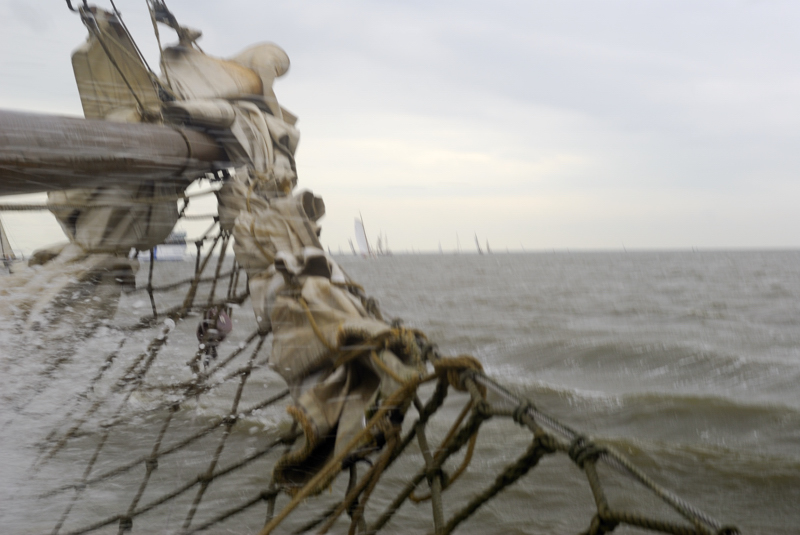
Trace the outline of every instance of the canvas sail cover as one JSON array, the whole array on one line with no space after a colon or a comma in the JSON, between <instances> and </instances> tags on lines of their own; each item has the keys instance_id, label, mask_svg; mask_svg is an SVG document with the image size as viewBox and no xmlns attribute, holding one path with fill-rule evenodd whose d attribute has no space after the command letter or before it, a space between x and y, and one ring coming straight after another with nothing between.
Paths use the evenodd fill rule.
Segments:
<instances>
[{"instance_id":1,"label":"canvas sail cover","mask_svg":"<svg viewBox=\"0 0 800 535\"><path fill-rule=\"evenodd\" d=\"M107 118L113 113L157 111L160 107L160 101L153 78L141 60L129 35L115 15L98 8L92 7L87 10L82 10L82 16L90 33L85 43L72 53L72 64L84 112L85 118Z\"/></svg>"},{"instance_id":2,"label":"canvas sail cover","mask_svg":"<svg viewBox=\"0 0 800 535\"><path fill-rule=\"evenodd\" d=\"M273 332L273 345L269 363L288 383L295 402L290 412L304 435L276 466L273 479L290 492L312 478L319 464L337 453L365 428L365 416L405 381L424 374L420 348L411 332L388 324L321 247L319 220L325 213L323 201L309 192L294 192L298 177L294 158L299 139L295 117L277 104L271 82L289 68L288 56L273 44L258 45L229 60L211 58L192 45L199 34L174 26L182 42L163 53L164 81L155 81L132 53L124 35L109 46L115 27L111 15L90 9L102 30L98 33L87 23L92 35L73 60L86 116L128 121L163 120L188 124L217 138L237 171L218 193L221 228L234 234L236 261L246 270L255 315L262 333ZM52 195L53 211L71 242L36 254L33 261L43 266L32 277L29 270L12 284L0 289L0 308L15 308L23 322L54 325L66 318L59 296L78 291L104 297L91 302L81 324L96 325L114 312L120 289L132 283L138 261L127 258L128 248L145 249L167 237L177 217L174 201L161 201L178 191L164 191L159 184L145 182L135 187L114 185L90 190L74 190ZM170 92L169 102L160 103L156 89L161 82ZM342 360L351 347L375 347ZM113 50L104 61L97 50ZM363 250L370 251L362 228ZM383 444L373 436L368 447ZM150 105L157 106L158 115L151 115Z\"/></svg>"},{"instance_id":3,"label":"canvas sail cover","mask_svg":"<svg viewBox=\"0 0 800 535\"><path fill-rule=\"evenodd\" d=\"M273 332L273 345L269 364L288 384L295 404L289 411L304 433L293 450L278 462L273 473L275 480L291 493L305 484L326 461L339 453L364 427L366 414L401 385L394 379L418 377L424 370L419 350L412 336L394 329L371 312L359 296L349 291L343 270L321 248L317 235L319 228L316 221L324 214L323 202L308 191L294 195L256 200L251 197L249 205L241 210L235 221L233 231L237 261L247 270L254 311L262 332ZM385 341L372 355L368 352L344 363L338 362L345 348L365 344L377 338Z\"/></svg>"},{"instance_id":4,"label":"canvas sail cover","mask_svg":"<svg viewBox=\"0 0 800 535\"><path fill-rule=\"evenodd\" d=\"M294 158L300 136L294 125L296 118L275 102L271 81L288 69L288 57L273 44L255 46L233 58L258 72L263 84L261 101L248 95L226 96L234 115L223 141L230 156L243 164L218 193L221 228L232 230L237 261L246 270L253 309L262 333L273 332L273 344L269 364L288 383L295 405L288 410L304 433L293 449L278 462L272 476L291 493L313 477L319 465L336 454L364 428L365 415L399 386L395 378L417 377L425 370L413 339L382 321L348 285L347 278L336 262L325 253L319 239L319 221L325 212L323 201L308 191L293 192L298 180ZM373 357L368 353L341 364L338 360L343 347L365 343L378 337L386 341ZM214 117L232 116L217 103L208 109ZM218 101L220 95L209 97L204 102ZM194 116L195 125L205 119ZM392 369L393 378L384 370Z\"/></svg>"},{"instance_id":5,"label":"canvas sail cover","mask_svg":"<svg viewBox=\"0 0 800 535\"><path fill-rule=\"evenodd\" d=\"M51 342L61 337L82 336L97 328L104 319L114 315L121 292L134 284L139 261L129 258L130 249L146 250L161 242L170 233L178 218L177 197L187 182L143 180L127 182L111 180L99 187L49 192L47 202L70 242L35 251L27 267L4 279L0 292L0 308L18 320L21 328L33 331L42 329ZM161 106L154 79L141 61L130 37L115 15L93 7L81 9L81 17L90 34L86 43L73 53L73 67L86 118L138 122ZM69 307L70 295L86 295L81 307ZM119 157L118 165L131 166L136 156Z\"/></svg>"},{"instance_id":6,"label":"canvas sail cover","mask_svg":"<svg viewBox=\"0 0 800 535\"><path fill-rule=\"evenodd\" d=\"M209 98L235 98L248 95L260 95L262 91L262 80L253 70L231 61L211 57L194 48L182 44L164 50L162 63L165 73L177 97L181 100L195 100Z\"/></svg>"}]
</instances>

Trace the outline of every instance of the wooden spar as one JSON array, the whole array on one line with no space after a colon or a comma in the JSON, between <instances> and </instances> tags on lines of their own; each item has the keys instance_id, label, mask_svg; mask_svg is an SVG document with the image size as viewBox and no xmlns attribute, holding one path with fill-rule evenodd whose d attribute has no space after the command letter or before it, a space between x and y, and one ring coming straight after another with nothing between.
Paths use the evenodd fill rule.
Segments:
<instances>
[{"instance_id":1,"label":"wooden spar","mask_svg":"<svg viewBox=\"0 0 800 535\"><path fill-rule=\"evenodd\" d=\"M148 180L173 181L186 184L208 172L226 166L227 159L222 148L213 138L200 132L182 128L151 124L114 122L0 110L0 195L28 193Z\"/></svg>"}]
</instances>

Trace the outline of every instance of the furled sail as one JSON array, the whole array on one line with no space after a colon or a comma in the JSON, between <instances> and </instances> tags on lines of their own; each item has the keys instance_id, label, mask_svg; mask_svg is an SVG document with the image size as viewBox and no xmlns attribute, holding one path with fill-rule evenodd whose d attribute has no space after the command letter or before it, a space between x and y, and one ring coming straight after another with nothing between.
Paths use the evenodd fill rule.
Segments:
<instances>
[{"instance_id":1,"label":"furled sail","mask_svg":"<svg viewBox=\"0 0 800 535\"><path fill-rule=\"evenodd\" d=\"M156 113L160 107L160 99L158 94L159 82L144 64L132 39L116 15L95 7L82 10L82 16L90 33L86 42L73 52L72 59L74 73L86 118L104 119L115 113L128 113L134 110L136 114Z\"/></svg>"}]
</instances>

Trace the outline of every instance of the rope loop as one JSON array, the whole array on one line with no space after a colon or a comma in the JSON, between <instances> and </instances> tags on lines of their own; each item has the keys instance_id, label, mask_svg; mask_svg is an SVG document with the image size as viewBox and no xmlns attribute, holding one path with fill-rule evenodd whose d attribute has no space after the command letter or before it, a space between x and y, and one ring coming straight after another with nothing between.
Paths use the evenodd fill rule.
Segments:
<instances>
[{"instance_id":1,"label":"rope loop","mask_svg":"<svg viewBox=\"0 0 800 535\"><path fill-rule=\"evenodd\" d=\"M568 453L570 457L582 470L586 462L595 462L601 454L607 452L607 448L597 445L584 435L578 435L571 441Z\"/></svg>"},{"instance_id":2,"label":"rope loop","mask_svg":"<svg viewBox=\"0 0 800 535\"><path fill-rule=\"evenodd\" d=\"M441 374L445 374L450 385L455 389L463 392L467 391L462 378L462 372L471 370L483 372L482 364L474 357L467 355L459 355L461 356L450 358L444 358L433 363L437 373Z\"/></svg>"}]
</instances>

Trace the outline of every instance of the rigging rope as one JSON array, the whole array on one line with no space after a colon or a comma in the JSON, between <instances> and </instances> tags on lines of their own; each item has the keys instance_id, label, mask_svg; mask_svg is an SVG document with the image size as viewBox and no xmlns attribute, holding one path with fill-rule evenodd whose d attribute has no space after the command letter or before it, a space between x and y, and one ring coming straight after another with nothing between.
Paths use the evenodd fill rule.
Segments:
<instances>
[{"instance_id":1,"label":"rigging rope","mask_svg":"<svg viewBox=\"0 0 800 535\"><path fill-rule=\"evenodd\" d=\"M190 501L182 519L181 533L191 533L213 527L265 501L267 514L260 535L286 529L295 510L316 505L310 498L331 487L341 471L349 472L349 482L342 498L296 528L301 531L318 528L321 534L333 529L345 512L350 517L348 533L372 533L385 529L405 502L430 502L433 529L437 535L450 533L486 504L533 469L547 456L564 455L585 475L596 509L584 534L599 535L624 525L675 534L726 535L738 533L656 483L610 446L580 434L485 375L479 362L471 356L442 357L421 332L383 321L378 305L354 282L333 282L329 272L330 287L363 306L364 313L381 324L381 335L363 335L356 344L325 335L323 317L303 296L301 286L286 286L279 296L299 305L301 320L327 352L325 365L337 371L365 363L397 388L376 393L376 402L363 414L364 424L315 467L305 484L293 486L282 478L280 469L298 459L307 460L320 438L312 430L315 424L296 401L286 409L293 418L292 429L268 437L267 443L226 463L229 440L244 420L289 398L289 391L257 393L256 402L243 409L246 389L255 373L269 373L270 356L261 355L271 327L261 326L225 356L204 362L205 348L201 346L187 364L190 378L161 384L152 378L168 341L177 337L176 325L196 311L214 327L223 307L247 300L251 286L240 291L241 254L227 272L223 270L227 249L238 224L224 225L218 215L186 216L187 199L220 191L214 189L197 193L126 201L123 206L186 200L180 215L186 218L214 217L214 222L196 242L197 253L193 278L154 287L155 261L152 249L146 288L153 313L121 331L150 330L152 337L145 349L124 360L121 343L106 358L81 395L68 407L63 433L56 429L49 433L34 468L40 470L60 456L88 451L82 472L70 485L56 485L40 497L63 505L52 533L85 534L116 524L120 535L132 529L142 516L169 504L171 515L183 500ZM267 124L273 117L251 103L239 102L237 110L255 114L242 125L256 128L256 138L237 141L240 150L263 148L249 182L229 182L229 210L245 213L236 203L242 201L252 220L249 229L253 252L264 257L249 267L247 282L265 275L290 279L324 277L299 271L290 273L286 255L280 259L287 271L278 275L271 272L278 254L308 248L322 250L308 211L298 218L300 207L287 204L297 179L292 127L283 121ZM525 433L525 450L498 471L494 480L468 500L448 500L475 455L481 426L489 421L508 424L509 432ZM609 465L656 497L686 521L670 521L612 507L605 496L606 477L597 470L597 464ZM253 464L282 448L282 455L273 462L272 478L262 477L244 497L226 491L224 506L214 517L199 518L216 482L245 467L257 474ZM127 490L114 479L139 467L144 471L119 511L98 519L75 514L79 501L101 491L103 483L116 485L120 494ZM163 494L146 493L165 457L179 453L188 457L201 440L216 440L210 457L207 448L185 466L199 466ZM131 451L124 433L138 433L144 419L159 424L151 446L133 460L110 466L99 461L111 448ZM234 391L224 413L197 427L181 411L228 386ZM85 8L81 8L82 17L144 113L144 105L106 45L103 31ZM463 408L439 441L429 425L450 395ZM163 53L157 22L170 24L184 43L187 36L161 0L147 1L159 48ZM0 210L78 209L121 206L113 204L0 204ZM269 228L255 230L272 215L299 249L273 247ZM383 476L416 440L421 456L405 455L404 485L388 484ZM384 352L400 347L415 367L406 376L384 361ZM189 284L182 302L168 307L161 302L165 291ZM162 99L169 96L170 76L161 55L168 88L148 75ZM213 276L204 276L218 245L219 252ZM371 523L367 521L376 502L387 504ZM446 463L464 452L458 467L450 475ZM132 403L153 393L162 395L154 403ZM103 380L111 383L103 394L93 391ZM357 467L360 460L371 465L359 478ZM282 493L289 495L288 503L276 511ZM205 255L201 254L206 240L213 242ZM265 302L272 297L265 291L258 298ZM128 58L143 60L134 54L123 49ZM315 223L324 211L313 210ZM209 290L205 299L199 296L201 288Z\"/></svg>"}]
</instances>

